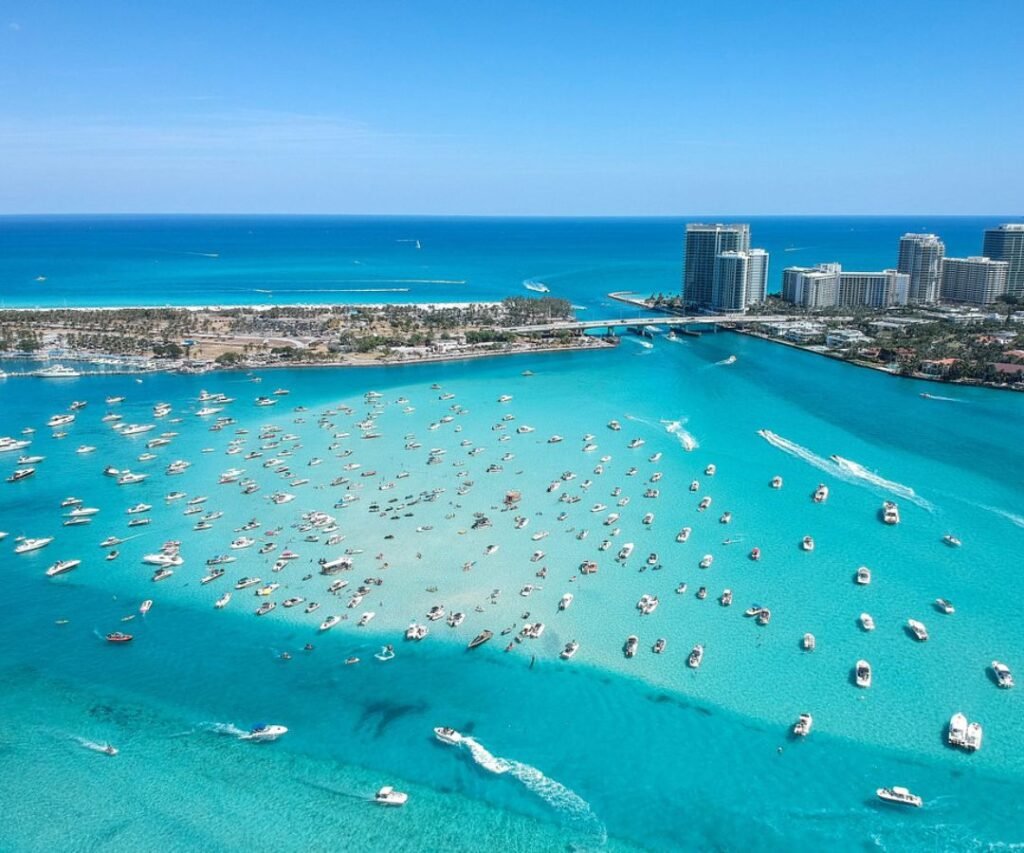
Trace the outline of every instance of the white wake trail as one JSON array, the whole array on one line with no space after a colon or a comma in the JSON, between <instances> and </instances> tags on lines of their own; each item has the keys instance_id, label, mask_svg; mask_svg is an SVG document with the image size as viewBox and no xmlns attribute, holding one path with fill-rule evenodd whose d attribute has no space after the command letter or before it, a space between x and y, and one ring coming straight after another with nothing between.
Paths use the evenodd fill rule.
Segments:
<instances>
[{"instance_id":1,"label":"white wake trail","mask_svg":"<svg viewBox=\"0 0 1024 853\"><path fill-rule=\"evenodd\" d=\"M695 437L683 427L687 422L687 418L681 418L678 420L660 420L665 427L666 432L675 436L685 451L689 452L699 447L699 443Z\"/></svg>"}]
</instances>

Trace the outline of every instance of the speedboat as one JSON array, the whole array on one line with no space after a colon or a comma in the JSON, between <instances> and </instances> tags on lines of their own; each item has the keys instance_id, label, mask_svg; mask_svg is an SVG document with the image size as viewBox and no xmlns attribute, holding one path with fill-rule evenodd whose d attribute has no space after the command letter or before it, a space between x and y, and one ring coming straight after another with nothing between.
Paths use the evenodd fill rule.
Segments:
<instances>
[{"instance_id":1,"label":"speedboat","mask_svg":"<svg viewBox=\"0 0 1024 853\"><path fill-rule=\"evenodd\" d=\"M368 611L363 613L357 623L357 627L363 627L367 625L375 616L375 612L371 611Z\"/></svg>"},{"instance_id":2,"label":"speedboat","mask_svg":"<svg viewBox=\"0 0 1024 853\"><path fill-rule=\"evenodd\" d=\"M173 575L174 574L173 569L167 568L158 568L151 578L151 581L156 582L161 581Z\"/></svg>"},{"instance_id":3,"label":"speedboat","mask_svg":"<svg viewBox=\"0 0 1024 853\"><path fill-rule=\"evenodd\" d=\"M214 605L216 609L222 609L230 602L231 598L231 592L226 592L219 598L218 598Z\"/></svg>"},{"instance_id":4,"label":"speedboat","mask_svg":"<svg viewBox=\"0 0 1024 853\"><path fill-rule=\"evenodd\" d=\"M802 641L802 648L806 651L813 651L816 646L816 640L814 635L808 632L804 634Z\"/></svg>"},{"instance_id":5,"label":"speedboat","mask_svg":"<svg viewBox=\"0 0 1024 853\"><path fill-rule=\"evenodd\" d=\"M688 491L695 492L699 490L700 484L698 480L692 480Z\"/></svg>"},{"instance_id":6,"label":"speedboat","mask_svg":"<svg viewBox=\"0 0 1024 853\"><path fill-rule=\"evenodd\" d=\"M699 565L701 569L705 569L710 568L713 562L713 555L709 554L705 554L700 561Z\"/></svg>"},{"instance_id":7,"label":"speedboat","mask_svg":"<svg viewBox=\"0 0 1024 853\"><path fill-rule=\"evenodd\" d=\"M716 472L716 468L715 464L710 464L705 467L704 474L707 476L714 476Z\"/></svg>"},{"instance_id":8,"label":"speedboat","mask_svg":"<svg viewBox=\"0 0 1024 853\"><path fill-rule=\"evenodd\" d=\"M761 556L761 549L758 547L754 547L749 554L749 558L754 561L758 561Z\"/></svg>"},{"instance_id":9,"label":"speedboat","mask_svg":"<svg viewBox=\"0 0 1024 853\"><path fill-rule=\"evenodd\" d=\"M57 561L44 571L47 577L53 577L71 571L79 566L82 561L78 559Z\"/></svg>"},{"instance_id":10,"label":"speedboat","mask_svg":"<svg viewBox=\"0 0 1024 853\"><path fill-rule=\"evenodd\" d=\"M578 650L580 644L576 641L572 640L565 645L559 656L564 660L568 660L572 658Z\"/></svg>"},{"instance_id":11,"label":"speedboat","mask_svg":"<svg viewBox=\"0 0 1024 853\"><path fill-rule=\"evenodd\" d=\"M1014 684L1012 673L1007 665L996 660L992 660L991 667L996 678L998 687L1005 689L1013 688Z\"/></svg>"},{"instance_id":12,"label":"speedboat","mask_svg":"<svg viewBox=\"0 0 1024 853\"><path fill-rule=\"evenodd\" d=\"M896 503L892 501L884 501L882 509L882 518L884 523L888 525L896 525L900 523L900 517L898 507Z\"/></svg>"},{"instance_id":13,"label":"speedboat","mask_svg":"<svg viewBox=\"0 0 1024 853\"><path fill-rule=\"evenodd\" d=\"M107 642L118 644L122 644L130 642L133 640L133 635L120 632L113 632L106 635Z\"/></svg>"},{"instance_id":14,"label":"speedboat","mask_svg":"<svg viewBox=\"0 0 1024 853\"><path fill-rule=\"evenodd\" d=\"M470 641L467 647L469 649L473 649L489 641L493 636L493 632L489 630L484 630Z\"/></svg>"},{"instance_id":15,"label":"speedboat","mask_svg":"<svg viewBox=\"0 0 1024 853\"><path fill-rule=\"evenodd\" d=\"M946 615L951 615L955 612L955 608L952 603L947 600L939 597L935 602L935 607Z\"/></svg>"},{"instance_id":16,"label":"speedboat","mask_svg":"<svg viewBox=\"0 0 1024 853\"><path fill-rule=\"evenodd\" d=\"M801 546L804 551L810 552L814 550L815 545L814 541L812 537L808 535L804 537L802 541Z\"/></svg>"},{"instance_id":17,"label":"speedboat","mask_svg":"<svg viewBox=\"0 0 1024 853\"><path fill-rule=\"evenodd\" d=\"M383 786L376 794L374 798L374 802L380 805L399 807L404 805L408 800L408 794L396 790L391 786Z\"/></svg>"},{"instance_id":18,"label":"speedboat","mask_svg":"<svg viewBox=\"0 0 1024 853\"><path fill-rule=\"evenodd\" d=\"M6 482L13 483L26 479L34 475L37 470L33 467L28 467L24 468L16 469L11 475L7 477Z\"/></svg>"},{"instance_id":19,"label":"speedboat","mask_svg":"<svg viewBox=\"0 0 1024 853\"><path fill-rule=\"evenodd\" d=\"M676 536L676 543L685 543L688 539L692 531L690 527L683 527Z\"/></svg>"},{"instance_id":20,"label":"speedboat","mask_svg":"<svg viewBox=\"0 0 1024 853\"><path fill-rule=\"evenodd\" d=\"M962 544L961 540L951 534L946 534L943 538L943 542L951 547L960 547Z\"/></svg>"},{"instance_id":21,"label":"speedboat","mask_svg":"<svg viewBox=\"0 0 1024 853\"><path fill-rule=\"evenodd\" d=\"M819 503L823 503L828 500L829 492L828 487L824 484L819 484L813 495L814 502Z\"/></svg>"},{"instance_id":22,"label":"speedboat","mask_svg":"<svg viewBox=\"0 0 1024 853\"><path fill-rule=\"evenodd\" d=\"M565 593L561 598L558 605L558 609L563 611L567 609L571 604L573 600L573 595L570 593Z\"/></svg>"},{"instance_id":23,"label":"speedboat","mask_svg":"<svg viewBox=\"0 0 1024 853\"><path fill-rule=\"evenodd\" d=\"M260 616L265 615L277 607L276 602L270 601L266 601L260 605L255 612L255 615Z\"/></svg>"},{"instance_id":24,"label":"speedboat","mask_svg":"<svg viewBox=\"0 0 1024 853\"><path fill-rule=\"evenodd\" d=\"M618 560L623 561L629 558L632 553L634 548L634 544L630 542L625 544L620 550L617 557Z\"/></svg>"},{"instance_id":25,"label":"speedboat","mask_svg":"<svg viewBox=\"0 0 1024 853\"><path fill-rule=\"evenodd\" d=\"M929 636L926 628L924 624L917 620L912 619L908 619L907 624L908 628L915 638L917 640L922 642L928 640Z\"/></svg>"},{"instance_id":26,"label":"speedboat","mask_svg":"<svg viewBox=\"0 0 1024 853\"><path fill-rule=\"evenodd\" d=\"M871 631L875 630L875 623L871 615L866 612L860 613L859 621L863 630L867 631Z\"/></svg>"},{"instance_id":27,"label":"speedboat","mask_svg":"<svg viewBox=\"0 0 1024 853\"><path fill-rule=\"evenodd\" d=\"M341 621L341 617L337 615L331 615L320 624L319 629L322 632L329 630L335 626Z\"/></svg>"},{"instance_id":28,"label":"speedboat","mask_svg":"<svg viewBox=\"0 0 1024 853\"><path fill-rule=\"evenodd\" d=\"M858 687L863 688L870 688L872 681L872 672L870 664L864 660L858 660L855 667L855 680Z\"/></svg>"},{"instance_id":29,"label":"speedboat","mask_svg":"<svg viewBox=\"0 0 1024 853\"><path fill-rule=\"evenodd\" d=\"M813 723L812 715L808 713L801 713L793 728L793 734L796 736L806 736L810 733Z\"/></svg>"},{"instance_id":30,"label":"speedboat","mask_svg":"<svg viewBox=\"0 0 1024 853\"><path fill-rule=\"evenodd\" d=\"M413 623L405 630L405 639L412 641L421 641L428 633L428 629L427 627L417 623Z\"/></svg>"},{"instance_id":31,"label":"speedboat","mask_svg":"<svg viewBox=\"0 0 1024 853\"><path fill-rule=\"evenodd\" d=\"M706 496L702 498L698 505L698 510L703 511L707 509L711 506L712 500L710 496Z\"/></svg>"},{"instance_id":32,"label":"speedboat","mask_svg":"<svg viewBox=\"0 0 1024 853\"><path fill-rule=\"evenodd\" d=\"M464 738L458 731L448 727L435 727L433 730L437 740L448 745L460 745Z\"/></svg>"},{"instance_id":33,"label":"speedboat","mask_svg":"<svg viewBox=\"0 0 1024 853\"><path fill-rule=\"evenodd\" d=\"M26 538L21 540L14 550L14 554L19 554L28 553L45 547L53 541L53 537L43 537L39 538Z\"/></svg>"},{"instance_id":34,"label":"speedboat","mask_svg":"<svg viewBox=\"0 0 1024 853\"><path fill-rule=\"evenodd\" d=\"M239 739L260 742L265 742L274 741L288 732L287 727L275 724L258 724L252 728L246 733L239 736Z\"/></svg>"},{"instance_id":35,"label":"speedboat","mask_svg":"<svg viewBox=\"0 0 1024 853\"><path fill-rule=\"evenodd\" d=\"M621 430L621 425L619 421L613 419L613 420L609 421L607 425L608 428L614 431L618 431Z\"/></svg>"},{"instance_id":36,"label":"speedboat","mask_svg":"<svg viewBox=\"0 0 1024 853\"><path fill-rule=\"evenodd\" d=\"M890 788L880 788L876 789L876 794L879 798L888 802L916 807L922 807L923 801L921 797L910 792L907 788L899 786L894 786Z\"/></svg>"},{"instance_id":37,"label":"speedboat","mask_svg":"<svg viewBox=\"0 0 1024 853\"><path fill-rule=\"evenodd\" d=\"M776 489L781 489L783 485L783 480L781 476L775 475L771 480L770 484L771 488Z\"/></svg>"},{"instance_id":38,"label":"speedboat","mask_svg":"<svg viewBox=\"0 0 1024 853\"><path fill-rule=\"evenodd\" d=\"M638 638L634 635L630 635L625 642L623 650L626 658L631 658L635 656L638 646Z\"/></svg>"},{"instance_id":39,"label":"speedboat","mask_svg":"<svg viewBox=\"0 0 1024 853\"><path fill-rule=\"evenodd\" d=\"M695 669L700 668L704 654L704 645L698 644L693 647L688 658L688 667Z\"/></svg>"},{"instance_id":40,"label":"speedboat","mask_svg":"<svg viewBox=\"0 0 1024 853\"><path fill-rule=\"evenodd\" d=\"M652 647L652 652L656 654L662 654L666 646L666 640L663 638L658 638L655 642Z\"/></svg>"},{"instance_id":41,"label":"speedboat","mask_svg":"<svg viewBox=\"0 0 1024 853\"><path fill-rule=\"evenodd\" d=\"M870 569L864 566L860 566L857 570L855 577L855 583L859 585L869 585L871 582L871 573Z\"/></svg>"}]
</instances>

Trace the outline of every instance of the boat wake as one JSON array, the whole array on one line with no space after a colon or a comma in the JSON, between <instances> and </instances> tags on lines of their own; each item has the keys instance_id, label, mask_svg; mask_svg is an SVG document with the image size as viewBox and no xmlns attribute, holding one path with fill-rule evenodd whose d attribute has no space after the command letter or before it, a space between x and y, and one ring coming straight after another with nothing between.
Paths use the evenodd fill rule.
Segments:
<instances>
[{"instance_id":1,"label":"boat wake","mask_svg":"<svg viewBox=\"0 0 1024 853\"><path fill-rule=\"evenodd\" d=\"M689 452L699 447L699 443L695 437L683 427L687 422L687 418L682 418L678 420L660 420L665 427L666 432L675 436L685 451Z\"/></svg>"},{"instance_id":2,"label":"boat wake","mask_svg":"<svg viewBox=\"0 0 1024 853\"><path fill-rule=\"evenodd\" d=\"M832 456L831 460L819 456L812 451L766 429L762 429L757 433L773 446L801 460L822 471L852 484L871 487L878 491L894 495L911 502L929 511L934 511L934 506L915 492L913 488L884 478L855 462L836 455Z\"/></svg>"},{"instance_id":3,"label":"boat wake","mask_svg":"<svg viewBox=\"0 0 1024 853\"><path fill-rule=\"evenodd\" d=\"M199 729L202 730L229 736L240 737L248 734L248 732L239 728L232 723L212 722L204 722L199 724Z\"/></svg>"},{"instance_id":4,"label":"boat wake","mask_svg":"<svg viewBox=\"0 0 1024 853\"><path fill-rule=\"evenodd\" d=\"M980 508L1000 516L1008 520L1015 525L1024 529L1024 516L1019 515L1010 511L1001 508L983 504L978 504Z\"/></svg>"},{"instance_id":5,"label":"boat wake","mask_svg":"<svg viewBox=\"0 0 1024 853\"><path fill-rule=\"evenodd\" d=\"M921 395L926 399L938 401L955 402L965 402L960 398L956 398L945 396L933 394L929 394L925 395Z\"/></svg>"},{"instance_id":6,"label":"boat wake","mask_svg":"<svg viewBox=\"0 0 1024 853\"><path fill-rule=\"evenodd\" d=\"M736 355L731 355L726 358L716 362L715 363L716 366L726 366L734 364L737 360Z\"/></svg>"},{"instance_id":7,"label":"boat wake","mask_svg":"<svg viewBox=\"0 0 1024 853\"><path fill-rule=\"evenodd\" d=\"M109 745L105 743L101 744L85 738L77 736L73 736L71 737L81 746L87 749L98 752L107 752Z\"/></svg>"},{"instance_id":8,"label":"boat wake","mask_svg":"<svg viewBox=\"0 0 1024 853\"><path fill-rule=\"evenodd\" d=\"M596 837L599 846L603 845L607 838L606 828L585 800L566 786L547 776L535 767L513 760L495 756L473 737L464 737L462 741L477 764L490 772L501 775L508 774L523 784L529 791L542 799L550 806L587 829L588 833Z\"/></svg>"}]
</instances>

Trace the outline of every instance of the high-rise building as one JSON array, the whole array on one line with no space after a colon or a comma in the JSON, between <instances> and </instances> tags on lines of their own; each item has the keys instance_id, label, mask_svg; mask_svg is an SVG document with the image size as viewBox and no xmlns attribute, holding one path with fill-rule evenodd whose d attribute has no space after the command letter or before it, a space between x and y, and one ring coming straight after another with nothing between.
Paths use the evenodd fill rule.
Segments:
<instances>
[{"instance_id":1,"label":"high-rise building","mask_svg":"<svg viewBox=\"0 0 1024 853\"><path fill-rule=\"evenodd\" d=\"M911 303L935 303L939 300L942 268L945 246L941 239L933 234L921 234L907 233L902 236L899 243L898 272L909 276L907 301Z\"/></svg>"},{"instance_id":2,"label":"high-rise building","mask_svg":"<svg viewBox=\"0 0 1024 853\"><path fill-rule=\"evenodd\" d=\"M941 288L941 297L943 301L980 305L991 305L1002 295L1006 293L1009 268L1008 262L994 260L987 257L970 257L966 258L944 258Z\"/></svg>"},{"instance_id":3,"label":"high-rise building","mask_svg":"<svg viewBox=\"0 0 1024 853\"><path fill-rule=\"evenodd\" d=\"M820 264L815 267L788 267L783 272L783 287L782 294L784 299L797 305L811 309L833 307L838 304L841 266L835 263Z\"/></svg>"},{"instance_id":4,"label":"high-rise building","mask_svg":"<svg viewBox=\"0 0 1024 853\"><path fill-rule=\"evenodd\" d=\"M1024 297L1024 224L1004 224L985 231L983 255L997 261L1008 262L1007 293L1019 297Z\"/></svg>"},{"instance_id":5,"label":"high-rise building","mask_svg":"<svg viewBox=\"0 0 1024 853\"><path fill-rule=\"evenodd\" d=\"M736 225L688 223L686 229L683 288L683 296L686 303L699 308L710 308L713 303L714 271L717 257L724 252L747 252L750 247L750 234L749 225L743 224Z\"/></svg>"},{"instance_id":6,"label":"high-rise building","mask_svg":"<svg viewBox=\"0 0 1024 853\"><path fill-rule=\"evenodd\" d=\"M783 299L809 309L864 306L878 308L906 304L910 276L893 269L877 272L865 272L843 271L839 263L829 263L810 268L806 267L790 267L783 271Z\"/></svg>"},{"instance_id":7,"label":"high-rise building","mask_svg":"<svg viewBox=\"0 0 1024 853\"><path fill-rule=\"evenodd\" d=\"M752 249L748 251L727 251L719 253L715 259L712 281L711 310L723 313L742 313L750 306L765 301L769 254L762 249Z\"/></svg>"}]
</instances>

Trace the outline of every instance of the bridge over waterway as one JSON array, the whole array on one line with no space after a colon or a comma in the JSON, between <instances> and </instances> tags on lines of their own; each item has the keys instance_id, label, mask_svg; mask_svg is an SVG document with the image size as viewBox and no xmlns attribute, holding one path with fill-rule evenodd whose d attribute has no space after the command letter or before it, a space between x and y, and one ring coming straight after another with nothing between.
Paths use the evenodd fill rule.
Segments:
<instances>
[{"instance_id":1,"label":"bridge over waterway","mask_svg":"<svg viewBox=\"0 0 1024 853\"><path fill-rule=\"evenodd\" d=\"M563 332L583 332L596 329L641 328L645 326L670 327L683 327L695 325L743 325L789 321L796 319L791 315L745 315L739 314L679 316L664 314L658 314L653 316L581 321L560 321L549 323L514 327L504 330L520 334L541 334Z\"/></svg>"}]
</instances>

